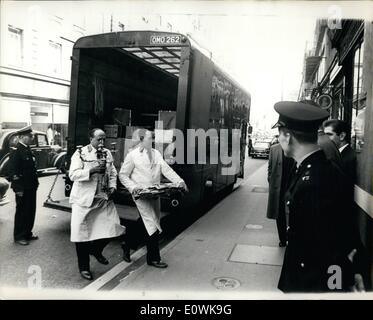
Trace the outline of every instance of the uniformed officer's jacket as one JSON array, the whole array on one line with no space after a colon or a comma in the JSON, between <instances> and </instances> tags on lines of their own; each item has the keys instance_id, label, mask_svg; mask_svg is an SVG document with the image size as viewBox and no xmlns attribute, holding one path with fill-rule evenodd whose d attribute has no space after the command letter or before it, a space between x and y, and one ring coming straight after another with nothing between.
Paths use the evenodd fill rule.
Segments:
<instances>
[{"instance_id":1,"label":"uniformed officer's jacket","mask_svg":"<svg viewBox=\"0 0 373 320\"><path fill-rule=\"evenodd\" d=\"M324 153L320 150L312 154L303 161L293 176L285 196L286 210L289 216L288 245L286 249L283 267L278 287L284 292L301 292L328 291L328 279L331 275L328 271L331 266L336 265L340 267L342 271L344 288L351 279L351 265L347 259L347 255L352 249L354 244L350 242L352 212L351 207L351 199L347 196L348 190L348 181L339 169L326 158Z\"/></svg>"},{"instance_id":2,"label":"uniformed officer's jacket","mask_svg":"<svg viewBox=\"0 0 373 320\"><path fill-rule=\"evenodd\" d=\"M12 151L9 162L9 175L11 182L11 186L14 192L20 192L26 190L36 189L39 185L35 160L35 158L30 148L18 142L16 150Z\"/></svg>"}]
</instances>

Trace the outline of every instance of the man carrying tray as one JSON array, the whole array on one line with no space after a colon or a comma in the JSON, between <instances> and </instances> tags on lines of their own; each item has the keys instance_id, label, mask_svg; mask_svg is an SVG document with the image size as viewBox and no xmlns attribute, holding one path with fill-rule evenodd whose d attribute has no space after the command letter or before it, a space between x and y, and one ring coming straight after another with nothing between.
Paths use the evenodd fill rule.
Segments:
<instances>
[{"instance_id":1,"label":"man carrying tray","mask_svg":"<svg viewBox=\"0 0 373 320\"><path fill-rule=\"evenodd\" d=\"M138 129L133 134L133 140L138 141L138 145L131 150L127 155L124 161L119 174L119 178L121 182L129 191L133 197L141 217L141 220L146 230L147 264L159 268L166 268L167 264L161 261L158 240L158 235L162 230L160 224L160 197L148 198L138 197L139 193L148 188L156 184L160 184L161 174L173 183L188 192L186 184L165 161L159 151L152 148L152 132L144 129ZM123 258L125 261L130 262L130 246L127 242L123 246L124 253Z\"/></svg>"}]
</instances>

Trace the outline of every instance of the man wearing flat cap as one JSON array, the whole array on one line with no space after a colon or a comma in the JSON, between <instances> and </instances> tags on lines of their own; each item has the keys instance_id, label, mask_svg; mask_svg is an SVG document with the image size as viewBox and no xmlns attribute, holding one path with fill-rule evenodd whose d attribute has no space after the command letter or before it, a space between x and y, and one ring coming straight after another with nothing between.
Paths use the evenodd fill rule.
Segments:
<instances>
[{"instance_id":1,"label":"man wearing flat cap","mask_svg":"<svg viewBox=\"0 0 373 320\"><path fill-rule=\"evenodd\" d=\"M289 217L288 230L288 245L285 252L284 261L278 286L283 292L330 292L347 291L353 283L351 267L351 262L348 257L353 247L345 235L351 232L349 220L351 203L348 202L346 180L337 166L331 161L326 159L325 154L317 144L318 128L322 122L329 116L328 112L310 104L299 102L283 101L275 104L274 108L279 114L279 120L275 125L279 130L279 142L286 156L293 158L296 163L296 170L293 174L285 195L285 209Z\"/></svg>"},{"instance_id":2,"label":"man wearing flat cap","mask_svg":"<svg viewBox=\"0 0 373 320\"><path fill-rule=\"evenodd\" d=\"M18 130L19 140L15 150L11 153L9 162L10 164L10 169L9 174L11 181L11 186L15 193L16 197L16 209L14 225L14 241L21 245L28 245L30 240L38 240L37 236L33 235L32 231L34 224L36 208L36 194L39 183L38 180L35 159L30 147L33 137L31 126L28 126Z\"/></svg>"}]
</instances>

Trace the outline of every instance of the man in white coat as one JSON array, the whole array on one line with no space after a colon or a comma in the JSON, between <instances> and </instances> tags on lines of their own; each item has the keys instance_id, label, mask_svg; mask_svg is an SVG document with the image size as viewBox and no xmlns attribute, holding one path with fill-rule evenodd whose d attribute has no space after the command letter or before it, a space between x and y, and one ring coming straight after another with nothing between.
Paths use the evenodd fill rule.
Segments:
<instances>
[{"instance_id":1,"label":"man in white coat","mask_svg":"<svg viewBox=\"0 0 373 320\"><path fill-rule=\"evenodd\" d=\"M116 189L117 177L117 172L114 166L112 156L109 150L104 148L105 134L103 130L95 128L90 131L90 144L79 149L73 154L69 171L69 178L74 182L70 196L70 202L72 205L71 228L71 241L75 242L78 260L79 269L82 277L89 280L93 279L90 269L89 260L89 254L93 255L101 264L109 264L108 260L102 255L102 251L112 238L120 236L125 233L125 227L120 224L120 220L113 202L110 198Z\"/></svg>"},{"instance_id":2,"label":"man in white coat","mask_svg":"<svg viewBox=\"0 0 373 320\"><path fill-rule=\"evenodd\" d=\"M173 183L176 183L187 192L187 187L185 183L165 161L159 151L152 148L152 132L147 130L140 129L133 133L134 139L139 139L139 144L128 153L124 161L119 174L119 178L122 183L133 196L143 189L155 184L159 184L161 180L161 174ZM146 231L147 261L148 265L160 268L166 268L167 264L161 261L158 240L158 235L162 230L160 224L160 197L149 199L134 199ZM129 247L127 243L123 248L125 253L123 257L125 261L130 262Z\"/></svg>"}]
</instances>

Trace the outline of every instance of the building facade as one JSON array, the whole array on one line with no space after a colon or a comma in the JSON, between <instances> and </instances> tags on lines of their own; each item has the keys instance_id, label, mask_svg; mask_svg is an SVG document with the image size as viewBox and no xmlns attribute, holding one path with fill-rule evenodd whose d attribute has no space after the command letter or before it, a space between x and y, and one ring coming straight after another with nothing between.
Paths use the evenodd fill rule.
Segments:
<instances>
[{"instance_id":1,"label":"building facade","mask_svg":"<svg viewBox=\"0 0 373 320\"><path fill-rule=\"evenodd\" d=\"M107 8L104 3L94 5L89 2L69 2L67 6L63 1L41 3L10 1L0 1L1 11L0 34L0 129L19 128L31 124L35 130L47 132L50 144L58 144L62 146L66 146L71 65L71 57L73 45L78 38L88 35L107 32L130 30L156 30L180 32L193 32L198 31L198 24L194 21L179 21L178 17L166 16L150 13L136 14L134 4L129 7L121 7L119 2L118 7ZM180 30L176 27L179 25L190 25L191 30ZM194 17L183 17L190 20Z\"/></svg>"},{"instance_id":2,"label":"building facade","mask_svg":"<svg viewBox=\"0 0 373 320\"><path fill-rule=\"evenodd\" d=\"M324 106L330 113L330 118L340 119L345 121L351 125L351 145L357 153L357 179L355 187L355 201L358 206L358 216L361 239L369 252L371 266L373 265L373 152L373 98L372 94L373 84L373 25L372 21L354 20L342 20L338 28L329 28L327 20L319 20L316 27L313 49L305 55L304 70L299 99L310 99L318 102L323 107L322 100L325 96L330 97L330 104ZM371 267L369 279L373 279L373 268Z\"/></svg>"},{"instance_id":3,"label":"building facade","mask_svg":"<svg viewBox=\"0 0 373 320\"><path fill-rule=\"evenodd\" d=\"M0 85L0 124L2 129L17 128L30 124L37 130L47 132L49 126L53 131L48 133L49 143L64 145L67 130L70 75L71 64L70 57L74 41L86 33L84 19L76 20L67 18L51 8L32 5L27 5L10 2L2 2L0 30L1 34Z\"/></svg>"}]
</instances>

